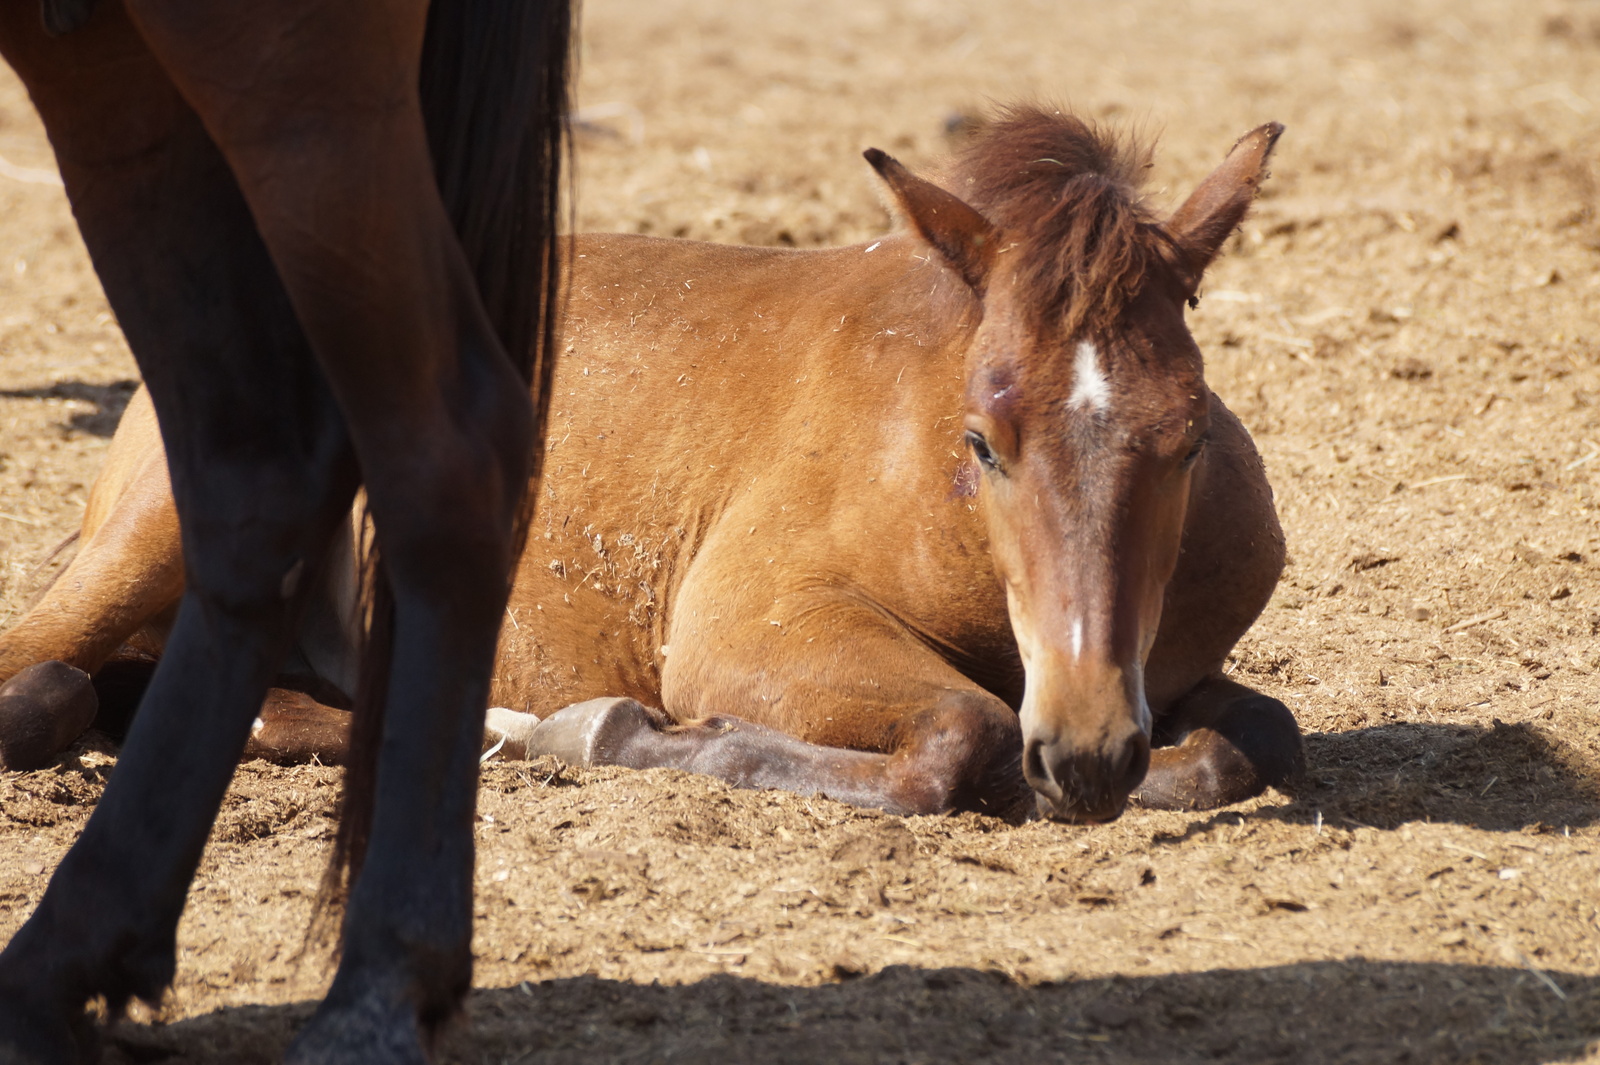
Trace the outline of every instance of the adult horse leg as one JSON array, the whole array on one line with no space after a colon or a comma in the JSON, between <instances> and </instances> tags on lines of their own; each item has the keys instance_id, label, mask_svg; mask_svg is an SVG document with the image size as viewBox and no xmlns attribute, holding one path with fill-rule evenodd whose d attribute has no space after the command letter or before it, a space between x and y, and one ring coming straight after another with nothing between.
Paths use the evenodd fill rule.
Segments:
<instances>
[{"instance_id":1,"label":"adult horse leg","mask_svg":"<svg viewBox=\"0 0 1600 1065\"><path fill-rule=\"evenodd\" d=\"M78 842L60 864L38 908L0 955L0 1059L51 1062L74 1060L85 1052L84 1003L102 994L114 1012L133 995L154 1000L173 977L176 923L212 821L262 695L291 635L303 572L314 570L355 489L356 470L337 407L322 379L228 165L117 6L105 3L83 29L58 41L44 37L32 5L0 5L0 47L27 85L47 126L87 245L166 424L175 496L183 517L188 585L170 640L110 783Z\"/></svg>"},{"instance_id":2,"label":"adult horse leg","mask_svg":"<svg viewBox=\"0 0 1600 1065\"><path fill-rule=\"evenodd\" d=\"M379 679L387 692L367 845L354 844L358 873L350 890L341 962L329 995L290 1053L301 1061L419 1060L434 1029L454 1012L470 981L472 821L484 706L513 554L513 529L527 485L535 424L527 390L486 315L473 272L440 196L417 90L427 10L424 0L372 0L334 4L313 0L216 5L208 0L138 0L130 5L138 26L226 154L342 411L359 461L393 599L392 662ZM502 51L505 43L465 34L464 45ZM526 12L530 4L487 6L484 12Z\"/></svg>"},{"instance_id":3,"label":"adult horse leg","mask_svg":"<svg viewBox=\"0 0 1600 1065\"><path fill-rule=\"evenodd\" d=\"M1237 802L1291 781L1304 765L1300 735L1292 714L1281 702L1221 676L1224 658L1265 607L1283 569L1284 544L1262 463L1247 432L1220 400L1211 396L1212 442L1194 479L1179 565L1168 587L1160 627L1146 667L1147 692L1155 721L1150 770L1132 798L1143 805L1161 808L1209 808Z\"/></svg>"},{"instance_id":4,"label":"adult horse leg","mask_svg":"<svg viewBox=\"0 0 1600 1065\"><path fill-rule=\"evenodd\" d=\"M817 612L828 619L827 631L787 633L776 646L768 622L726 624L692 637L680 631L671 636L673 654L662 680L667 711L648 709L632 699L597 699L562 709L531 729L518 729L518 717L502 712L490 719L530 756L549 753L577 763L676 768L718 777L740 787L785 789L907 815L969 810L1016 817L1032 807L1031 792L1021 773L1021 730L1015 710L961 674L905 632L899 632L879 617L846 607Z\"/></svg>"}]
</instances>

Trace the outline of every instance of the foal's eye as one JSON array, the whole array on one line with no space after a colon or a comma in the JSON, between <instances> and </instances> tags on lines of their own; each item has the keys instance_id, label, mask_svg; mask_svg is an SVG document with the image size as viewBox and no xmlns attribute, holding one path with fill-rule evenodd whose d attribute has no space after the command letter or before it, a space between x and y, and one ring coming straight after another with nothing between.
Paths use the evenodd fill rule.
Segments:
<instances>
[{"instance_id":1,"label":"foal's eye","mask_svg":"<svg viewBox=\"0 0 1600 1065\"><path fill-rule=\"evenodd\" d=\"M972 450L977 461L987 470L999 473L1000 467L999 461L985 438L979 432L968 430L965 435L966 442Z\"/></svg>"},{"instance_id":2,"label":"foal's eye","mask_svg":"<svg viewBox=\"0 0 1600 1065\"><path fill-rule=\"evenodd\" d=\"M1208 442L1208 436L1203 435L1195 440L1191 448L1181 462L1181 468L1186 470L1194 464L1204 450Z\"/></svg>"}]
</instances>

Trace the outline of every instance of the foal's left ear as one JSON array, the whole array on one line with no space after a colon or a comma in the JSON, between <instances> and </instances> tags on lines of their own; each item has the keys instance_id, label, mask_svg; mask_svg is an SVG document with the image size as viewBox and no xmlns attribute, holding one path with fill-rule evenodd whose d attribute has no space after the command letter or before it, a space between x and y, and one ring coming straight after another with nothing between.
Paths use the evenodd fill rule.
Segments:
<instances>
[{"instance_id":1,"label":"foal's left ear","mask_svg":"<svg viewBox=\"0 0 1600 1065\"><path fill-rule=\"evenodd\" d=\"M976 210L949 192L912 174L896 159L873 147L864 152L865 157L889 187L902 211L922 235L979 295L983 294L995 252L994 227Z\"/></svg>"},{"instance_id":2,"label":"foal's left ear","mask_svg":"<svg viewBox=\"0 0 1600 1065\"><path fill-rule=\"evenodd\" d=\"M1164 226L1179 245L1187 278L1191 285L1197 286L1204 271L1218 255L1224 243L1243 220L1257 193L1260 184L1268 175L1266 163L1284 127L1274 121L1253 130L1238 141L1222 164L1204 180L1168 220Z\"/></svg>"}]
</instances>

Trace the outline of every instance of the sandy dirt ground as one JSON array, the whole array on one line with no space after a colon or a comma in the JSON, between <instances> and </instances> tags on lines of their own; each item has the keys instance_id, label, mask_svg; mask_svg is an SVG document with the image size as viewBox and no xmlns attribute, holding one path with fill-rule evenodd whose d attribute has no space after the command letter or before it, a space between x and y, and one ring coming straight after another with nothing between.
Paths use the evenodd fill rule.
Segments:
<instances>
[{"instance_id":1,"label":"sandy dirt ground","mask_svg":"<svg viewBox=\"0 0 1600 1065\"><path fill-rule=\"evenodd\" d=\"M591 0L585 12L577 214L580 227L805 247L867 239L889 226L860 150L874 144L920 165L946 150L949 126L993 100L1043 97L1160 137L1150 195L1170 205L1247 129L1272 118L1288 125L1264 200L1209 278L1193 322L1214 386L1256 434L1277 490L1292 559L1278 594L1229 667L1294 708L1309 738L1304 788L1211 814L1129 813L1111 826L1009 825L977 817L898 819L668 772L579 771L544 762L490 765L481 802L476 982L468 1020L440 1051L445 1062L941 1062L945 1061L1540 1062L1600 1059L1600 216L1600 8L1592 3L1166 0L1119 3L820 0L790 5ZM136 373L55 186L46 141L15 80L0 70L0 610L14 617L49 573L46 555L72 528ZM244 765L222 815L181 926L179 979L167 1000L110 1031L108 1061L270 1061L327 982L326 956L301 947L332 828L333 770ZM92 739L51 770L0 778L0 936L19 925L96 800L115 753Z\"/></svg>"}]
</instances>

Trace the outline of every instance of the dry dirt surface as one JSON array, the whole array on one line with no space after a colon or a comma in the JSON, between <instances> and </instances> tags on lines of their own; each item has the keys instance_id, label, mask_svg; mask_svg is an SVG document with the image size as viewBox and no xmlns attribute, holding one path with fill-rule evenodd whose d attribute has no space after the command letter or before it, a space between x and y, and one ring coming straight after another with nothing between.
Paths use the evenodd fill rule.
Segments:
<instances>
[{"instance_id":1,"label":"dry dirt surface","mask_svg":"<svg viewBox=\"0 0 1600 1065\"><path fill-rule=\"evenodd\" d=\"M1215 387L1255 432L1277 489L1292 556L1282 587L1230 667L1295 709L1306 732L1310 771L1302 789L1211 814L1129 813L1111 826L1009 825L972 816L900 820L792 795L740 792L682 773L569 770L553 763L491 764L481 800L476 990L440 1058L449 1062L945 1062L949 1061L1542 1062L1600 1059L1600 259L1600 6L1573 2L1027 2L822 0L790 5L590 0L585 11L577 220L581 227L806 247L866 239L890 225L859 151L875 144L916 165L937 159L961 119L991 101L1040 96L1160 136L1150 195L1170 205L1247 129L1272 118L1288 125L1263 201L1208 281L1193 321ZM49 571L45 556L79 521L84 495L136 373L55 188L44 138L14 78L0 79L0 609L14 617ZM333 770L243 766L207 853L180 932L179 980L166 1001L111 1029L110 1062L272 1060L327 982L326 956L301 948L332 827ZM52 770L0 778L0 937L22 922L97 798L115 752L92 739Z\"/></svg>"}]
</instances>

